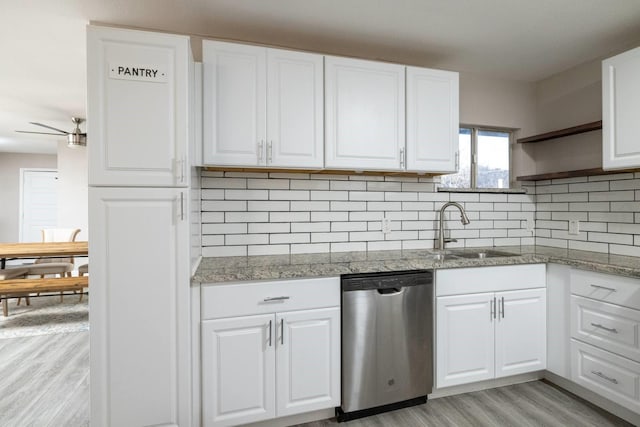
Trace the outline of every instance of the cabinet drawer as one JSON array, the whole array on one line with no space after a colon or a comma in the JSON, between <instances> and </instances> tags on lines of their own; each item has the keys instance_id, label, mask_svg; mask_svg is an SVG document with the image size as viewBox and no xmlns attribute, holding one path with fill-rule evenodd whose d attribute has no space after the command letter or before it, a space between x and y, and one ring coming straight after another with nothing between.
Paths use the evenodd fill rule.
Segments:
<instances>
[{"instance_id":1,"label":"cabinet drawer","mask_svg":"<svg viewBox=\"0 0 640 427\"><path fill-rule=\"evenodd\" d=\"M572 295L571 300L571 333L572 337L640 362L640 311Z\"/></svg>"},{"instance_id":2,"label":"cabinet drawer","mask_svg":"<svg viewBox=\"0 0 640 427\"><path fill-rule=\"evenodd\" d=\"M640 412L640 389L638 385L640 381L640 364L584 343L572 339L571 345L572 361L572 380L581 385L611 400L636 412Z\"/></svg>"},{"instance_id":3,"label":"cabinet drawer","mask_svg":"<svg viewBox=\"0 0 640 427\"><path fill-rule=\"evenodd\" d=\"M546 287L545 264L523 264L519 265L448 269L436 270L436 296L454 295L465 294L515 290Z\"/></svg>"},{"instance_id":4,"label":"cabinet drawer","mask_svg":"<svg viewBox=\"0 0 640 427\"><path fill-rule=\"evenodd\" d=\"M636 309L640 309L640 280L626 277L612 275L579 270L571 270L571 293L582 296L606 302L617 304Z\"/></svg>"},{"instance_id":5,"label":"cabinet drawer","mask_svg":"<svg viewBox=\"0 0 640 427\"><path fill-rule=\"evenodd\" d=\"M221 285L202 285L202 319L210 319L248 315L337 306L340 306L340 277L326 278L302 279L278 281L252 282L238 282Z\"/></svg>"}]
</instances>

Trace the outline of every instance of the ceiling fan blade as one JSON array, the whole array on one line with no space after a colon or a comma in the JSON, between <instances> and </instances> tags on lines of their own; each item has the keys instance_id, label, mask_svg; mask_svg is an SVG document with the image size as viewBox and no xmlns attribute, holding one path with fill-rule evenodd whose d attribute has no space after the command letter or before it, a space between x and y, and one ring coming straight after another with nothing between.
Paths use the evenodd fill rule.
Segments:
<instances>
[{"instance_id":1,"label":"ceiling fan blade","mask_svg":"<svg viewBox=\"0 0 640 427\"><path fill-rule=\"evenodd\" d=\"M67 131L61 130L47 125L35 122L29 122L29 123L34 125L39 126L53 130L57 131L64 135L67 135L68 133Z\"/></svg>"},{"instance_id":2,"label":"ceiling fan blade","mask_svg":"<svg viewBox=\"0 0 640 427\"><path fill-rule=\"evenodd\" d=\"M57 133L40 132L28 131L24 131L16 130L15 132L19 133L34 134L51 135L60 136L64 136L64 135Z\"/></svg>"}]
</instances>

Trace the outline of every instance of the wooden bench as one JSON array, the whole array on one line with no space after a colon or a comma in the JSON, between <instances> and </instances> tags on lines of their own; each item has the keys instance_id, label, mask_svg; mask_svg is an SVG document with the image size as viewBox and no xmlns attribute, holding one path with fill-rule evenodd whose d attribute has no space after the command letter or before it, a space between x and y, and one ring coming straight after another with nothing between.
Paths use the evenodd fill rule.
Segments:
<instances>
[{"instance_id":1,"label":"wooden bench","mask_svg":"<svg viewBox=\"0 0 640 427\"><path fill-rule=\"evenodd\" d=\"M8 316L8 304L7 299L24 296L33 293L49 292L68 291L82 291L82 289L88 287L89 281L89 276L81 276L79 277L45 278L23 279L18 279L4 280L0 281L0 297L2 300L4 317Z\"/></svg>"}]
</instances>

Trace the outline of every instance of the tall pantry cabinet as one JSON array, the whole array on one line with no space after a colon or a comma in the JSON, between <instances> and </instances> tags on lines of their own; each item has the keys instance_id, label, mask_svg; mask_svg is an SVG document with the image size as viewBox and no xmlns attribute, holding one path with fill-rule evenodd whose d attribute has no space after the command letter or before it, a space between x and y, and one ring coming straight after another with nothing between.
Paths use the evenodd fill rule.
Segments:
<instances>
[{"instance_id":1,"label":"tall pantry cabinet","mask_svg":"<svg viewBox=\"0 0 640 427\"><path fill-rule=\"evenodd\" d=\"M188 145L193 136L189 127L192 97L190 82L194 66L188 37L105 27L88 26L88 79L89 214L91 269L90 329L91 349L91 425L96 427L109 426L191 426L190 325L189 189L191 178L189 171Z\"/></svg>"}]
</instances>

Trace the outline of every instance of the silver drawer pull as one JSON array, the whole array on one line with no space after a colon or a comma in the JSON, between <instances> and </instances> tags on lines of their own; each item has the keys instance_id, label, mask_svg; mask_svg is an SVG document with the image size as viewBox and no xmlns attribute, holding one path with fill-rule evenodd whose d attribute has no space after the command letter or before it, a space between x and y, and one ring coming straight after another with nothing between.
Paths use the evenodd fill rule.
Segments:
<instances>
[{"instance_id":1,"label":"silver drawer pull","mask_svg":"<svg viewBox=\"0 0 640 427\"><path fill-rule=\"evenodd\" d=\"M591 373L614 384L618 384L618 380L615 379L607 376L601 372L599 371L591 371Z\"/></svg>"},{"instance_id":2,"label":"silver drawer pull","mask_svg":"<svg viewBox=\"0 0 640 427\"><path fill-rule=\"evenodd\" d=\"M612 292L616 292L617 290L614 288L607 287L599 285L591 284L590 286L595 288L607 290Z\"/></svg>"},{"instance_id":3,"label":"silver drawer pull","mask_svg":"<svg viewBox=\"0 0 640 427\"><path fill-rule=\"evenodd\" d=\"M279 296L277 297L270 297L264 298L263 302L280 301L287 300L291 298L288 296Z\"/></svg>"},{"instance_id":4,"label":"silver drawer pull","mask_svg":"<svg viewBox=\"0 0 640 427\"><path fill-rule=\"evenodd\" d=\"M609 328L602 325L601 324L591 323L592 326L598 328L614 333L618 333L617 329L613 328Z\"/></svg>"}]
</instances>

